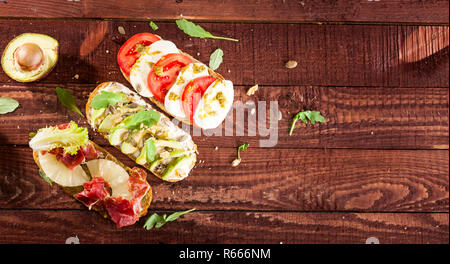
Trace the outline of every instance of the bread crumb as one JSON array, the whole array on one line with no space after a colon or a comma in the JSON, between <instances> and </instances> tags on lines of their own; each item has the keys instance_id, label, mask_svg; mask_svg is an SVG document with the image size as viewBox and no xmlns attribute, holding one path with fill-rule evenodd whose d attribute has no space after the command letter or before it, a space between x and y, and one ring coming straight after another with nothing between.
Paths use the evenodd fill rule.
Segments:
<instances>
[{"instance_id":1,"label":"bread crumb","mask_svg":"<svg viewBox=\"0 0 450 264\"><path fill-rule=\"evenodd\" d=\"M79 77L79 74L75 74L73 77L73 79L77 79L78 81Z\"/></svg>"}]
</instances>

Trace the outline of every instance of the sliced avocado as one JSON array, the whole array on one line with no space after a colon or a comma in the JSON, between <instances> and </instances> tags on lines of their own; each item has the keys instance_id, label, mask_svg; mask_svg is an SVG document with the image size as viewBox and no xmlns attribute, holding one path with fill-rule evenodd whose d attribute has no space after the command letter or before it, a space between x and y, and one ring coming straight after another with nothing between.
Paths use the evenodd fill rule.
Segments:
<instances>
[{"instance_id":1,"label":"sliced avocado","mask_svg":"<svg viewBox=\"0 0 450 264\"><path fill-rule=\"evenodd\" d=\"M120 113L115 113L117 114L111 114L105 117L105 118L101 123L98 129L99 132L109 132L118 122L115 120L119 119L120 115Z\"/></svg>"},{"instance_id":2,"label":"sliced avocado","mask_svg":"<svg viewBox=\"0 0 450 264\"><path fill-rule=\"evenodd\" d=\"M140 154L136 159L136 163L142 165L146 164L147 162L146 151L146 149L147 148L143 147Z\"/></svg>"},{"instance_id":3,"label":"sliced avocado","mask_svg":"<svg viewBox=\"0 0 450 264\"><path fill-rule=\"evenodd\" d=\"M102 109L93 109L91 113L91 122L92 124L96 124L97 123L97 119L102 115L104 114L106 110L105 108L100 108Z\"/></svg>"},{"instance_id":4,"label":"sliced avocado","mask_svg":"<svg viewBox=\"0 0 450 264\"><path fill-rule=\"evenodd\" d=\"M128 142L123 142L121 146L121 149L122 153L127 154L131 154L139 150L138 149L138 148L134 146Z\"/></svg>"},{"instance_id":5,"label":"sliced avocado","mask_svg":"<svg viewBox=\"0 0 450 264\"><path fill-rule=\"evenodd\" d=\"M38 80L42 78L54 68L58 58L58 41L51 37L43 34L31 33L25 33L16 37L8 44L3 53L1 62L4 72L11 78L20 82L30 82Z\"/></svg>"},{"instance_id":6,"label":"sliced avocado","mask_svg":"<svg viewBox=\"0 0 450 264\"><path fill-rule=\"evenodd\" d=\"M131 135L130 137L130 141L132 141L138 145L139 145L140 142L142 142L145 135L150 133L150 131L143 129L141 130L134 130Z\"/></svg>"},{"instance_id":7,"label":"sliced avocado","mask_svg":"<svg viewBox=\"0 0 450 264\"><path fill-rule=\"evenodd\" d=\"M155 141L155 145L158 147L167 147L175 149L183 149L183 147L181 143L175 140L167 140L159 139Z\"/></svg>"},{"instance_id":8,"label":"sliced avocado","mask_svg":"<svg viewBox=\"0 0 450 264\"><path fill-rule=\"evenodd\" d=\"M160 164L163 159L161 158L159 158L157 159L152 162L151 163L149 167L150 172L151 171L154 171L156 167Z\"/></svg>"},{"instance_id":9,"label":"sliced avocado","mask_svg":"<svg viewBox=\"0 0 450 264\"><path fill-rule=\"evenodd\" d=\"M164 180L168 179L171 174L176 172L177 169L188 164L193 162L195 158L191 155L183 155L185 156L178 157L172 161L170 163L166 168L163 173L161 177Z\"/></svg>"},{"instance_id":10,"label":"sliced avocado","mask_svg":"<svg viewBox=\"0 0 450 264\"><path fill-rule=\"evenodd\" d=\"M169 151L169 156L166 158L174 158L183 156L188 154L190 152L183 150L177 149L170 152ZM154 170L158 164L159 165L164 159L160 157L159 158L152 161L149 168L150 170ZM141 165L143 165L142 163Z\"/></svg>"},{"instance_id":11,"label":"sliced avocado","mask_svg":"<svg viewBox=\"0 0 450 264\"><path fill-rule=\"evenodd\" d=\"M128 133L128 129L118 127L117 129L113 129L112 133L109 136L109 141L111 145L116 146L122 144L122 143L125 139L124 136Z\"/></svg>"}]
</instances>

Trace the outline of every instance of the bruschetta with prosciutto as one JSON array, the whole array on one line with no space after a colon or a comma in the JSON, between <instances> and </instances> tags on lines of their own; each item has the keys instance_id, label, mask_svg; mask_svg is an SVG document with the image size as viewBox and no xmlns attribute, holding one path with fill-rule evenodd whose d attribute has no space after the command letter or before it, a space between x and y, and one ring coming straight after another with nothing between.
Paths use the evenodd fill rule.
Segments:
<instances>
[{"instance_id":1,"label":"bruschetta with prosciutto","mask_svg":"<svg viewBox=\"0 0 450 264\"><path fill-rule=\"evenodd\" d=\"M110 218L118 227L122 227L132 225L138 221L141 216L145 215L152 199L152 190L146 179L147 174L143 169L135 167L131 169L125 166L108 152L88 139L88 129L80 127L73 121L67 124L52 126L40 129L29 142L29 146L33 149L33 157L40 170L41 175L47 180L60 186L67 193L79 201L87 207L96 211L106 218Z\"/></svg>"},{"instance_id":2,"label":"bruschetta with prosciutto","mask_svg":"<svg viewBox=\"0 0 450 264\"><path fill-rule=\"evenodd\" d=\"M133 36L124 43L117 55L118 64L124 76L141 96L146 97L167 113L185 123L192 124L204 129L212 129L218 127L224 120L232 106L234 98L233 83L212 70L204 64L178 49L174 43L151 33L141 33Z\"/></svg>"},{"instance_id":3,"label":"bruschetta with prosciutto","mask_svg":"<svg viewBox=\"0 0 450 264\"><path fill-rule=\"evenodd\" d=\"M86 106L86 117L92 128L100 133L113 146L119 149L137 163L145 167L155 175L163 180L171 182L179 181L187 177L195 164L197 147L192 140L191 136L173 123L168 117L154 109L151 105L144 101L139 95L120 83L114 82L106 82L101 84L91 93Z\"/></svg>"}]
</instances>

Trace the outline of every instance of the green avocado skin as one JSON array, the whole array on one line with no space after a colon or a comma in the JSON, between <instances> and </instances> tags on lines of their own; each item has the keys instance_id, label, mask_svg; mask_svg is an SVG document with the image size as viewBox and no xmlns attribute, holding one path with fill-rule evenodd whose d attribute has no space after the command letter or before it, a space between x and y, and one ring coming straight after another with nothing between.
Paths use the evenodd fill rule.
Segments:
<instances>
[{"instance_id":1,"label":"green avocado skin","mask_svg":"<svg viewBox=\"0 0 450 264\"><path fill-rule=\"evenodd\" d=\"M45 77L50 73L57 63L59 50L59 44L57 40L47 35L35 33L23 33L9 42L2 55L1 64L4 71L9 77L19 82L30 82L37 81ZM15 62L14 55L15 50L24 43L36 43L43 51L45 59L45 67L37 71L32 71L29 72L17 70L13 62Z\"/></svg>"}]
</instances>

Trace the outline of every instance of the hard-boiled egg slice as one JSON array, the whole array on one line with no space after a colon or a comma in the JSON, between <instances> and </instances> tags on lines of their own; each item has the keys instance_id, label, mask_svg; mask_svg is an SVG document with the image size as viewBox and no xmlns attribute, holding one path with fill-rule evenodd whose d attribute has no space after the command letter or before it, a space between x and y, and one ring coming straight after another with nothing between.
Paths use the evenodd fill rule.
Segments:
<instances>
[{"instance_id":1,"label":"hard-boiled egg slice","mask_svg":"<svg viewBox=\"0 0 450 264\"><path fill-rule=\"evenodd\" d=\"M148 88L147 79L149 73L154 64L163 56L167 54L174 53L179 53L179 50L173 42L165 40L160 40L155 42L149 46L145 48L144 53L136 62L132 67L130 73L130 82L135 90L141 95L145 97L152 97L152 94Z\"/></svg>"},{"instance_id":2,"label":"hard-boiled egg slice","mask_svg":"<svg viewBox=\"0 0 450 264\"><path fill-rule=\"evenodd\" d=\"M86 163L92 177L101 177L110 185L112 192L112 197L121 196L126 199L131 199L132 195L129 190L129 185L128 181L129 179L129 175L127 171L123 167L116 163L110 160L104 159L95 159L89 161Z\"/></svg>"},{"instance_id":3,"label":"hard-boiled egg slice","mask_svg":"<svg viewBox=\"0 0 450 264\"><path fill-rule=\"evenodd\" d=\"M180 72L173 86L169 90L165 98L164 105L168 112L172 115L179 119L185 119L186 117L182 107L181 97L185 87L190 81L196 78L205 76L209 75L207 66L201 63L191 63L183 68Z\"/></svg>"},{"instance_id":4,"label":"hard-boiled egg slice","mask_svg":"<svg viewBox=\"0 0 450 264\"><path fill-rule=\"evenodd\" d=\"M218 127L222 122L225 118L231 108L234 99L234 95L233 82L226 80L215 80L208 88L198 104L197 108L195 110L193 118L196 125L204 129L212 129Z\"/></svg>"},{"instance_id":5,"label":"hard-boiled egg slice","mask_svg":"<svg viewBox=\"0 0 450 264\"><path fill-rule=\"evenodd\" d=\"M79 165L72 169L67 168L63 163L57 160L56 155L49 153L41 154L40 152L38 155L39 164L46 176L59 185L66 187L80 186L89 181L90 180L88 176L84 171L80 165Z\"/></svg>"}]
</instances>

